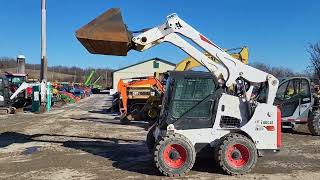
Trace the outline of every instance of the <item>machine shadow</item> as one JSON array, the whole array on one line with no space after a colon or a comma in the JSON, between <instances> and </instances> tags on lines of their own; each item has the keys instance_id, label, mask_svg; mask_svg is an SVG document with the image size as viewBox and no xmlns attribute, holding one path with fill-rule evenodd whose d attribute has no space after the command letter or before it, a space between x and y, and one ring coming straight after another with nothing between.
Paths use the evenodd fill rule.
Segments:
<instances>
[{"instance_id":1,"label":"machine shadow","mask_svg":"<svg viewBox=\"0 0 320 180\"><path fill-rule=\"evenodd\" d=\"M160 175L156 168L152 165L152 158L148 151L144 141L130 140L121 139L113 138L98 138L75 136L68 136L56 134L38 134L28 135L15 132L5 132L0 134L0 148L3 148L15 143L41 142L54 143L60 144L65 147L83 151L111 160L113 167L123 170L135 172L148 175ZM70 138L83 138L86 140L64 140ZM55 140L47 140L41 139L46 136L50 139L55 136ZM61 137L61 140L58 138Z\"/></svg>"},{"instance_id":2,"label":"machine shadow","mask_svg":"<svg viewBox=\"0 0 320 180\"><path fill-rule=\"evenodd\" d=\"M153 164L153 156L149 153L144 141L132 143L124 144L126 143L120 143L96 141L67 141L63 143L64 148L65 147L81 150L92 154L106 158L113 161L113 167L123 170L128 171L149 175L162 176L162 175ZM196 162L192 170L198 172L203 172L223 174L223 173L214 162L213 158L200 157L196 159Z\"/></svg>"},{"instance_id":3,"label":"machine shadow","mask_svg":"<svg viewBox=\"0 0 320 180\"><path fill-rule=\"evenodd\" d=\"M91 110L87 112L91 113L95 114L93 113L100 114L107 114L112 115L115 113L111 113L113 112L108 109L102 108L104 109L96 110Z\"/></svg>"},{"instance_id":4,"label":"machine shadow","mask_svg":"<svg viewBox=\"0 0 320 180\"><path fill-rule=\"evenodd\" d=\"M143 174L148 175L162 176L156 168L153 163L152 155L149 153L144 141L134 140L130 140L114 138L101 138L89 137L75 136L55 134L38 134L28 135L20 133L14 132L6 132L0 134L0 148L6 147L14 143L43 142L60 144L64 147L79 150L98 156L108 159L113 162L112 166L119 169ZM221 173L218 169L213 162L213 159L203 158L199 157L201 158L197 158L196 162L192 170L200 172ZM85 140L65 140L69 138L82 138ZM49 137L50 140L42 139L45 137Z\"/></svg>"},{"instance_id":5,"label":"machine shadow","mask_svg":"<svg viewBox=\"0 0 320 180\"><path fill-rule=\"evenodd\" d=\"M122 170L129 171L149 175L161 175L154 166L152 162L152 156L148 152L147 148L144 142L126 143L105 142L99 141L67 141L63 143L64 148L65 147L81 150L95 155L103 157L112 161L113 168L114 167Z\"/></svg>"},{"instance_id":6,"label":"machine shadow","mask_svg":"<svg viewBox=\"0 0 320 180\"><path fill-rule=\"evenodd\" d=\"M145 129L143 130L148 130L148 129L150 126L151 125L147 123L142 121L132 121L127 125L122 125L120 122L120 118L118 117L113 118L115 119L111 119L96 117L74 117L76 118L71 118L72 120L79 121L84 121L98 123L107 124L123 126L135 126L141 128Z\"/></svg>"}]
</instances>

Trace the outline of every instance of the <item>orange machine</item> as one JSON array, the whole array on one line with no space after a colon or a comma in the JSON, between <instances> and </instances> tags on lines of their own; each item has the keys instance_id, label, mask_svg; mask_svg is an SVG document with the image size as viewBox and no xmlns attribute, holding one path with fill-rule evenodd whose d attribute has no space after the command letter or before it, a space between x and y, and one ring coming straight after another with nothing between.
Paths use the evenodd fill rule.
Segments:
<instances>
[{"instance_id":1,"label":"orange machine","mask_svg":"<svg viewBox=\"0 0 320 180\"><path fill-rule=\"evenodd\" d=\"M150 76L148 77L143 77L135 78L125 84L124 80L119 80L118 85L118 91L120 95L120 110L122 117L121 119L126 119L121 122L125 123L128 120L133 120L137 118L146 115L150 117L143 117L151 120L157 116L157 113L153 111L152 112L153 108L145 108L151 98L153 104L156 100L154 99L159 99L159 102L161 102L161 97L164 92L164 87L160 81L156 77Z\"/></svg>"}]
</instances>

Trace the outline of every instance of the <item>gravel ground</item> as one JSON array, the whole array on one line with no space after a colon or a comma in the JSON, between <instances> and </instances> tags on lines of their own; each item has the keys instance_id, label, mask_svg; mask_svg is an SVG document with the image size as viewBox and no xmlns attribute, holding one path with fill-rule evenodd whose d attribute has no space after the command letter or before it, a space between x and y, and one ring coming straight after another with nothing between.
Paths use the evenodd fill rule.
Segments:
<instances>
[{"instance_id":1,"label":"gravel ground","mask_svg":"<svg viewBox=\"0 0 320 180\"><path fill-rule=\"evenodd\" d=\"M108 113L106 109L110 107L111 97L107 95L95 95L83 100L78 104L70 105L56 109L49 113L42 114L20 113L13 115L0 116L0 179L141 179L145 178L152 179L167 179L160 175L152 163L152 158L149 154L144 141L147 132L145 131L146 123L136 122L129 125L120 125L119 116ZM215 166L212 159L197 159L195 166L189 174L182 179L249 179L269 180L280 179L320 179L320 142L319 137L314 137L302 128L297 134L283 134L284 149L275 155L259 158L256 167L250 174L234 177L223 175Z\"/></svg>"}]
</instances>

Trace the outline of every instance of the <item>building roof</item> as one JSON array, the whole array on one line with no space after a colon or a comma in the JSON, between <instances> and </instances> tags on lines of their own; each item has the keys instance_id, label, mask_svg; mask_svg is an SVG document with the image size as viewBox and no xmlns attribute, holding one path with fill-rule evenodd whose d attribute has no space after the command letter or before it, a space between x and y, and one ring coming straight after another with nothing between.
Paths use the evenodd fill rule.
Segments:
<instances>
[{"instance_id":1,"label":"building roof","mask_svg":"<svg viewBox=\"0 0 320 180\"><path fill-rule=\"evenodd\" d=\"M130 67L138 65L149 61L156 61L154 60L162 62L166 64L173 65L171 66L175 66L177 65L169 61L162 59L156 57L156 58L149 59L144 61L141 61L141 62L130 65L116 70L112 72L116 72L121 70L126 69Z\"/></svg>"}]
</instances>

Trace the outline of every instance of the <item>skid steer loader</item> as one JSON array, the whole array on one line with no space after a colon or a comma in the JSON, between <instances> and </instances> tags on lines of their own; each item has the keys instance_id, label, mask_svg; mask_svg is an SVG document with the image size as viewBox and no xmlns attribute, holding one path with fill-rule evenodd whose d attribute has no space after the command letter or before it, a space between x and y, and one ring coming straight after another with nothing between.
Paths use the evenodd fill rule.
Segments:
<instances>
[{"instance_id":1,"label":"skid steer loader","mask_svg":"<svg viewBox=\"0 0 320 180\"><path fill-rule=\"evenodd\" d=\"M234 58L184 21L175 14L168 15L164 23L156 27L142 31L136 35L129 32L124 23L119 9L111 9L76 32L77 37L90 53L99 54L125 56L129 50L144 51L164 42L169 42L184 51L207 69L211 73L191 72L171 72L166 84L166 88L159 119L150 129L147 138L148 145L153 156L155 166L166 176L181 176L185 174L193 167L197 154L204 147L208 146L212 148L216 163L227 174L234 175L248 173L255 165L258 157L267 152L277 152L281 146L281 113L277 106L273 105L279 83L278 79L267 73L247 65ZM266 98L260 100L251 95L253 91L257 94L265 92ZM202 51L208 52L215 60L208 58ZM186 39L192 40L192 46ZM203 50L200 50L193 46L196 45Z\"/></svg>"},{"instance_id":2,"label":"skid steer loader","mask_svg":"<svg viewBox=\"0 0 320 180\"><path fill-rule=\"evenodd\" d=\"M309 79L305 77L291 77L281 81L277 92L275 100L275 104L279 106L281 110L282 114L282 128L291 130L296 131L300 125L307 124L308 128L312 135L320 136L320 119L319 98L312 95L312 91L311 84Z\"/></svg>"}]
</instances>

